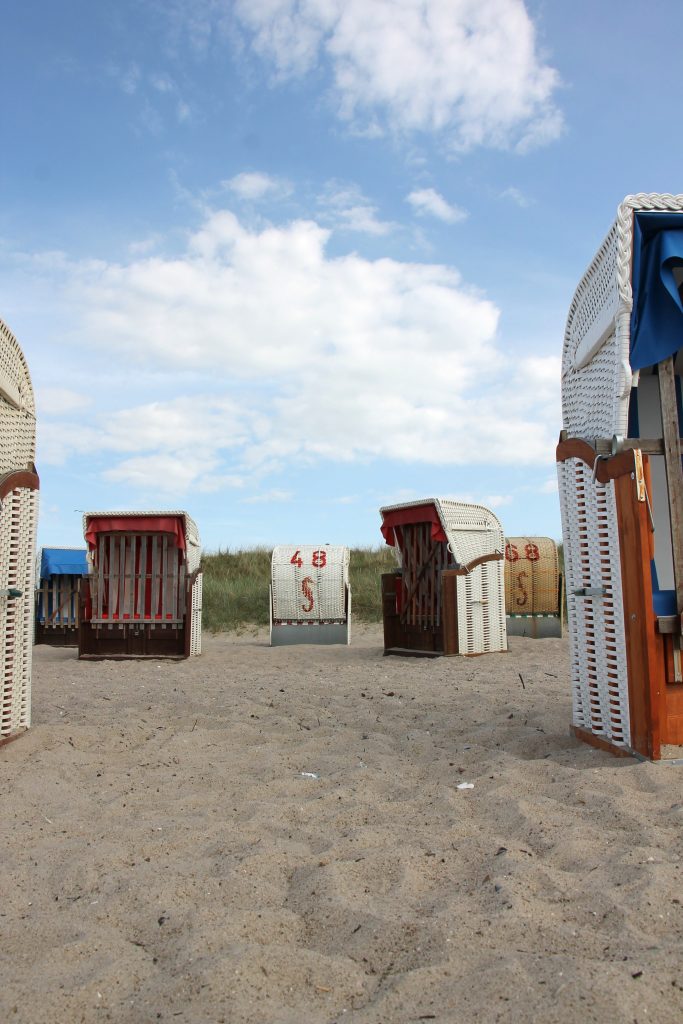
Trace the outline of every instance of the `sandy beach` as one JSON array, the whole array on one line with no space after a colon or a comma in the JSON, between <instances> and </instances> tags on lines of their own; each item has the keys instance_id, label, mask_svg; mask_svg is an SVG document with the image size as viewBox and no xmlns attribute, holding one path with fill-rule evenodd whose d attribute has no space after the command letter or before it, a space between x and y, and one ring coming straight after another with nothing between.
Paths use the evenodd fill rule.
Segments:
<instances>
[{"instance_id":1,"label":"sandy beach","mask_svg":"<svg viewBox=\"0 0 683 1024\"><path fill-rule=\"evenodd\" d=\"M0 890L0 1021L35 1024L186 1022L213 1024L396 1024L411 1022L611 1022L679 1024L683 1017L683 769L614 758L571 739L567 640L511 639L509 654L435 660L383 658L380 627L355 628L352 647L268 647L266 634L205 636L203 656L183 662L78 662L75 651L38 646L34 651L33 726L27 734L0 749L2 764Z\"/></svg>"}]
</instances>

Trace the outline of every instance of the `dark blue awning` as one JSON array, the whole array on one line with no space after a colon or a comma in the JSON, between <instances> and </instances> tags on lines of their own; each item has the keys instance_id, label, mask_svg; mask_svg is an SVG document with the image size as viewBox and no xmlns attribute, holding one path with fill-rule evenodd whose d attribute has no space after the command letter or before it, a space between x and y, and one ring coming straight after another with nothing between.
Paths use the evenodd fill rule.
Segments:
<instances>
[{"instance_id":1,"label":"dark blue awning","mask_svg":"<svg viewBox=\"0 0 683 1024\"><path fill-rule=\"evenodd\" d=\"M40 578L45 579L53 575L85 575L89 572L85 549L43 548L41 561Z\"/></svg>"},{"instance_id":2,"label":"dark blue awning","mask_svg":"<svg viewBox=\"0 0 683 1024\"><path fill-rule=\"evenodd\" d=\"M633 307L631 319L630 364L634 370L658 363L677 352L683 345L683 305L674 277L674 269L683 267L683 216L679 213L654 213L636 212L634 219L633 244Z\"/></svg>"}]
</instances>

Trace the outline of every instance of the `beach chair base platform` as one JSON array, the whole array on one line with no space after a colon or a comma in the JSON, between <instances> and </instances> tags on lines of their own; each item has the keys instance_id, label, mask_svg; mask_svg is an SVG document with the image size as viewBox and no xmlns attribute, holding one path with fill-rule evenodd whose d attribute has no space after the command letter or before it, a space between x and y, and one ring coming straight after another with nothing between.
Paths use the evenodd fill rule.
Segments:
<instances>
[{"instance_id":1,"label":"beach chair base platform","mask_svg":"<svg viewBox=\"0 0 683 1024\"><path fill-rule=\"evenodd\" d=\"M563 634L563 627L561 617L554 615L508 615L506 619L506 627L508 636L517 636L537 639L554 638L561 638Z\"/></svg>"},{"instance_id":2,"label":"beach chair base platform","mask_svg":"<svg viewBox=\"0 0 683 1024\"><path fill-rule=\"evenodd\" d=\"M273 623L271 627L270 642L272 646L282 646L308 644L313 645L350 645L350 626L349 622L337 623L299 622L301 623Z\"/></svg>"},{"instance_id":3,"label":"beach chair base platform","mask_svg":"<svg viewBox=\"0 0 683 1024\"><path fill-rule=\"evenodd\" d=\"M78 647L78 626L48 626L43 623L36 622L35 627L34 645L48 645L58 647Z\"/></svg>"},{"instance_id":4,"label":"beach chair base platform","mask_svg":"<svg viewBox=\"0 0 683 1024\"><path fill-rule=\"evenodd\" d=\"M79 630L79 660L129 659L149 658L158 659L183 659L189 656L189 631L182 625L175 626L141 622L117 624L95 624L86 621L81 623Z\"/></svg>"}]
</instances>

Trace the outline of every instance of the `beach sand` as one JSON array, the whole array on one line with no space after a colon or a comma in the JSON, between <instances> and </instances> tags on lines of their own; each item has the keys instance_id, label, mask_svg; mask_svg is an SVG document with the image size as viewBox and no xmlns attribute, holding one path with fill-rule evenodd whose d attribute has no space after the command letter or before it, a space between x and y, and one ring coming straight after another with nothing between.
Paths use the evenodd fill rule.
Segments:
<instances>
[{"instance_id":1,"label":"beach sand","mask_svg":"<svg viewBox=\"0 0 683 1024\"><path fill-rule=\"evenodd\" d=\"M0 1021L37 1024L188 1022L240 1024L401 1024L405 1022L612 1022L678 1024L683 1020L683 769L613 758L571 738L567 640L510 639L510 653L471 659L383 658L380 627L355 627L352 647L268 647L266 634L205 636L203 656L183 662L78 662L75 651L38 646L34 651L33 727L0 751L2 766L0 888Z\"/></svg>"}]
</instances>

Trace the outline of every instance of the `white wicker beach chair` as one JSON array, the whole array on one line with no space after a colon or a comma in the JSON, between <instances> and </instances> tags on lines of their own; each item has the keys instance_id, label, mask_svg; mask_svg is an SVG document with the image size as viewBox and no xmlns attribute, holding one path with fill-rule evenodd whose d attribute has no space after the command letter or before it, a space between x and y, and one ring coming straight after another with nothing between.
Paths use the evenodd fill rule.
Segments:
<instances>
[{"instance_id":1,"label":"white wicker beach chair","mask_svg":"<svg viewBox=\"0 0 683 1024\"><path fill-rule=\"evenodd\" d=\"M351 590L349 584L350 551L348 547L329 545L302 545L298 546L278 546L273 550L271 564L270 613L270 637L272 646L306 643L311 644L349 644L351 632Z\"/></svg>"},{"instance_id":2,"label":"white wicker beach chair","mask_svg":"<svg viewBox=\"0 0 683 1024\"><path fill-rule=\"evenodd\" d=\"M91 570L82 589L79 632L79 658L128 657L185 657L201 654L202 575L200 569L200 542L196 524L185 511L135 511L131 512L96 512L84 514L83 523Z\"/></svg>"},{"instance_id":3,"label":"white wicker beach chair","mask_svg":"<svg viewBox=\"0 0 683 1024\"><path fill-rule=\"evenodd\" d=\"M655 759L678 755L683 741L683 674L681 668L681 614L683 610L683 475L681 471L681 394L683 307L679 291L683 273L683 195L640 194L627 197L617 210L617 218L577 288L568 315L562 358L563 428L557 453L565 554L568 618L571 647L574 732L590 743Z\"/></svg>"},{"instance_id":4,"label":"white wicker beach chair","mask_svg":"<svg viewBox=\"0 0 683 1024\"><path fill-rule=\"evenodd\" d=\"M400 550L401 569L382 577L382 598L386 653L458 654L473 655L507 650L505 615L503 555L504 539L500 522L490 510L482 506L443 499L431 498L382 508L382 533L386 541Z\"/></svg>"},{"instance_id":5,"label":"white wicker beach chair","mask_svg":"<svg viewBox=\"0 0 683 1024\"><path fill-rule=\"evenodd\" d=\"M39 482L34 463L36 426L34 396L26 361L16 339L5 323L0 320L0 642L1 660L0 693L0 741L19 733L30 726L31 694L31 675L34 611L35 549Z\"/></svg>"},{"instance_id":6,"label":"white wicker beach chair","mask_svg":"<svg viewBox=\"0 0 683 1024\"><path fill-rule=\"evenodd\" d=\"M505 595L507 630L508 635L542 638L562 636L562 598L563 584L560 570L557 544L549 537L507 537L505 548Z\"/></svg>"}]
</instances>

